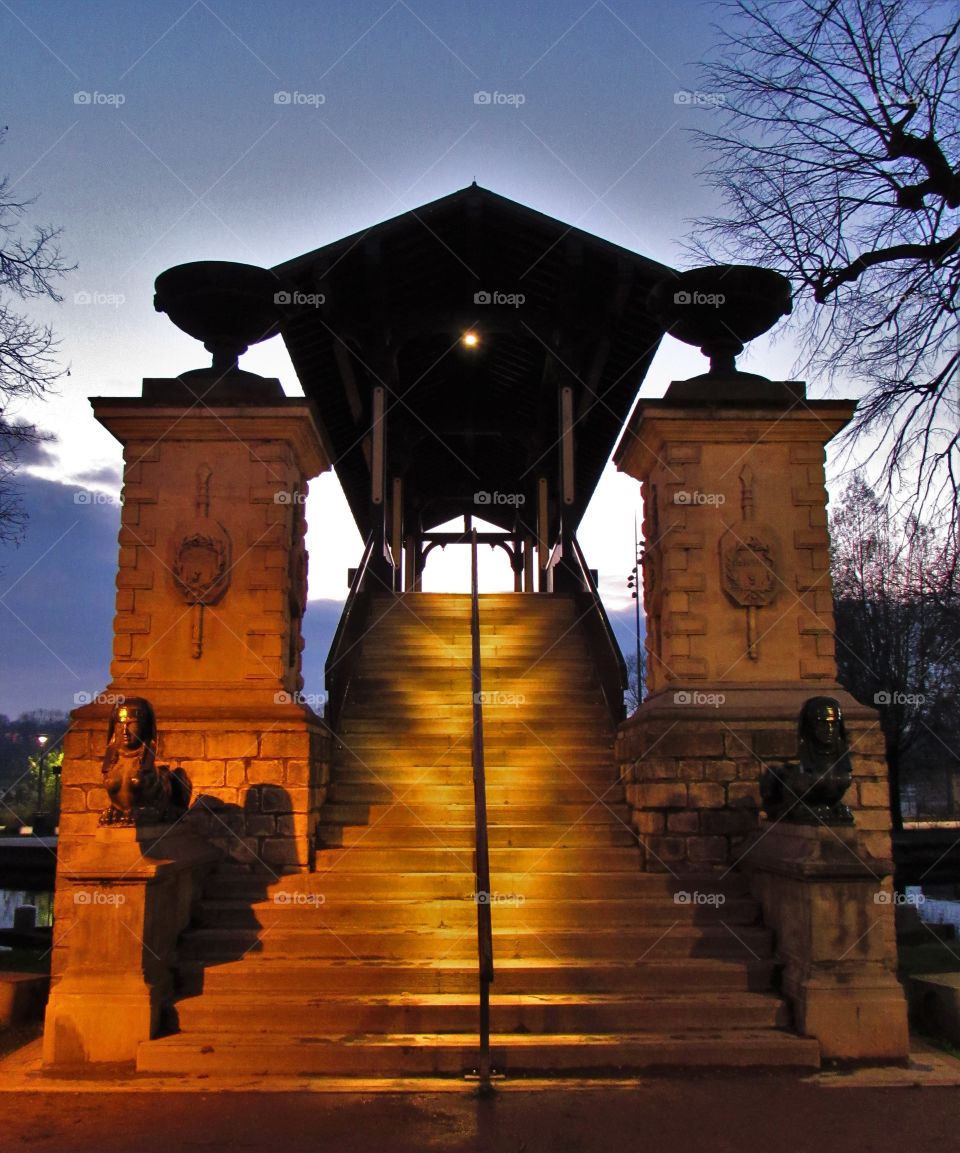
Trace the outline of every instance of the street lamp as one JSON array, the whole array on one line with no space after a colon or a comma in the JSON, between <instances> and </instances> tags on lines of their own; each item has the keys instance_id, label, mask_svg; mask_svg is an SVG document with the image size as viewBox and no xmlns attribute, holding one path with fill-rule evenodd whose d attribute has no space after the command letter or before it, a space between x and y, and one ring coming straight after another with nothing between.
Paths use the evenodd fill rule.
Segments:
<instances>
[{"instance_id":1,"label":"street lamp","mask_svg":"<svg viewBox=\"0 0 960 1153\"><path fill-rule=\"evenodd\" d=\"M40 747L40 753L38 765L38 787L37 796L38 804L34 824L38 825L41 818L45 815L43 808L44 798L43 794L44 778L44 768L45 746L48 740L48 736L42 734L37 736L37 740Z\"/></svg>"},{"instance_id":2,"label":"street lamp","mask_svg":"<svg viewBox=\"0 0 960 1153\"><path fill-rule=\"evenodd\" d=\"M631 591L631 596L635 603L636 686L636 700L638 706L641 699L641 686L640 682L641 670L640 598L642 555L642 550L639 542L636 517L634 523L635 549L635 563L626 584Z\"/></svg>"}]
</instances>

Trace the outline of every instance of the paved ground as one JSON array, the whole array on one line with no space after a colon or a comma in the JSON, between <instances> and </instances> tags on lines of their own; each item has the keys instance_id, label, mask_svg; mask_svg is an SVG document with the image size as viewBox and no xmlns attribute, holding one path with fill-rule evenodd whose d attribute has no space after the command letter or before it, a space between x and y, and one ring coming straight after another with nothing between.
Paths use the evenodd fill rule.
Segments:
<instances>
[{"instance_id":1,"label":"paved ground","mask_svg":"<svg viewBox=\"0 0 960 1153\"><path fill-rule=\"evenodd\" d=\"M602 1153L767 1153L882 1153L930 1147L944 1153L960 1149L960 1062L924 1049L916 1052L910 1069L861 1070L854 1073L786 1074L705 1072L646 1078L627 1084L503 1085L492 1099L478 1100L469 1087L455 1081L414 1087L345 1092L346 1087L292 1079L276 1086L195 1080L181 1087L172 1079L52 1081L38 1075L36 1043L0 1061L0 1149L7 1153L176 1153L193 1150L280 1153L381 1151L385 1153Z\"/></svg>"}]
</instances>

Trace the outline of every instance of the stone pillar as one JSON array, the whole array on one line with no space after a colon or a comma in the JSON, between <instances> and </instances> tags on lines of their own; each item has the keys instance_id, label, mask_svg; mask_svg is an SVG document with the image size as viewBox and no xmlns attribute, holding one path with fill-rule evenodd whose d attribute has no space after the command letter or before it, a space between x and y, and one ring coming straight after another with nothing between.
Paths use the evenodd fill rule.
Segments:
<instances>
[{"instance_id":1,"label":"stone pillar","mask_svg":"<svg viewBox=\"0 0 960 1153\"><path fill-rule=\"evenodd\" d=\"M312 407L306 400L284 398L278 382L260 382L215 403L192 404L180 380L145 380L142 399L94 399L94 415L123 444L125 465L111 682L101 700L74 713L75 753L68 748L63 780L65 793L79 786L73 764L86 758L88 776L98 780L109 708L119 697L144 696L154 705L160 736L159 761L181 769L192 783L195 810L209 812L209 819L190 818L233 858L279 871L309 866L312 828L325 784L324 727L302 695L301 620L306 607L305 500L308 480L329 467ZM190 586L196 575L210 593L200 605ZM65 810L79 816L85 809L72 791ZM86 796L88 815L103 807L98 792Z\"/></svg>"},{"instance_id":2,"label":"stone pillar","mask_svg":"<svg viewBox=\"0 0 960 1153\"><path fill-rule=\"evenodd\" d=\"M191 786L191 808L173 829L182 847L190 835L232 862L275 875L310 869L317 813L325 797L329 760L328 731L301 692L301 619L306 606L305 498L308 480L330 466L310 402L284 397L279 383L241 372L201 403L185 379L144 381L142 398L94 398L94 415L123 444L125 461L111 680L105 691L75 712L65 741L51 1006L47 1060L130 1060L96 1039L96 1011L112 1012L108 993L91 1012L76 1007L106 979L95 965L104 907L75 901L78 889L93 891L138 877L137 900L126 890L123 914L135 939L148 942L149 924L164 903L150 900L177 868L168 862L158 874L138 845L124 842L125 829L98 829L98 816L107 803L100 776L111 708L123 698L144 697L154 706L159 740L157 761L181 772ZM151 992L143 1002L144 976L119 954L102 962L119 966L132 990L141 1039L155 1029L163 982L153 973L145 981ZM69 1026L53 1026L64 1003L70 992ZM176 857L196 861L196 844Z\"/></svg>"},{"instance_id":3,"label":"stone pillar","mask_svg":"<svg viewBox=\"0 0 960 1153\"><path fill-rule=\"evenodd\" d=\"M825 1056L893 1059L906 1055L905 1003L895 979L896 949L888 895L891 882L890 816L884 743L876 712L857 703L836 682L824 464L825 446L848 422L855 406L849 401L807 401L803 385L746 376L728 380L705 378L672 384L664 398L639 403L614 457L618 467L641 481L644 506L644 599L649 696L618 732L619 761L648 871L724 873L735 866L748 871L785 965L785 986L801 1030L820 1039ZM856 829L789 826L760 816L761 767L798 759L798 719L805 699L821 695L837 697L844 712L854 778L845 800L854 812Z\"/></svg>"},{"instance_id":4,"label":"stone pillar","mask_svg":"<svg viewBox=\"0 0 960 1153\"><path fill-rule=\"evenodd\" d=\"M245 386L236 399L189 405L180 381L145 380L142 399L94 399L94 415L124 446L125 466L112 674L104 705L77 712L74 723L92 721L90 752L95 761L102 753L105 712L121 696L146 696L154 706L160 735L159 760L182 769L192 784L195 810L207 811L207 819L190 818L233 858L279 871L308 868L313 823L325 786L324 729L302 694L301 621L306 605L305 500L308 480L329 467L312 407L306 400L285 398L277 381ZM190 587L195 574L212 593L199 605ZM72 785L73 775L65 770L64 787Z\"/></svg>"},{"instance_id":5,"label":"stone pillar","mask_svg":"<svg viewBox=\"0 0 960 1153\"><path fill-rule=\"evenodd\" d=\"M648 698L621 729L620 758L651 869L727 866L737 857L737 846L758 824L760 758L796 755L796 723L805 698L824 693L840 697L849 725L874 726L876 718L841 690L836 679L824 468L825 444L848 423L855 405L847 401L806 401L803 385L745 377L674 382L663 399L640 402L614 456L618 467L641 481L644 505L643 572Z\"/></svg>"},{"instance_id":6,"label":"stone pillar","mask_svg":"<svg viewBox=\"0 0 960 1153\"><path fill-rule=\"evenodd\" d=\"M684 382L676 382L663 399L640 402L614 457L618 468L641 480L644 504L644 600L647 623L647 687L651 700L666 692L795 687L805 691L836 685L824 466L825 444L848 423L855 405L847 401L805 401L803 385L769 383L759 399L742 400L735 383L701 399L685 399Z\"/></svg>"}]
</instances>

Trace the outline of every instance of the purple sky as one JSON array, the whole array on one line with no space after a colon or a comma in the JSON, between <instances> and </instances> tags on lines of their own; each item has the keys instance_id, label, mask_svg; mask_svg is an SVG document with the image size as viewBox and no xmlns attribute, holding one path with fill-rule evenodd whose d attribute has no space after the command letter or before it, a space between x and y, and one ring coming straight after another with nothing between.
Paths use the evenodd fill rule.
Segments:
<instances>
[{"instance_id":1,"label":"purple sky","mask_svg":"<svg viewBox=\"0 0 960 1153\"><path fill-rule=\"evenodd\" d=\"M62 0L0 0L0 36L5 46L1 123L8 126L0 161L19 195L41 197L28 218L62 225L64 254L79 267L63 284L64 304L38 303L30 314L56 327L70 372L54 399L20 410L58 438L48 455L36 455L22 484L31 522L23 548L0 550L0 712L73 707L75 692L97 692L108 679L120 447L91 419L88 395L138 395L142 376L166 376L206 362L200 347L152 309L153 279L170 265L199 258L271 265L465 186L471 181L669 265L688 265L681 248L690 218L715 207L688 131L722 114L712 101L689 100L680 94L698 91L698 64L712 44L715 3L582 0L516 4L515 0L391 0L266 5L240 0L132 3ZM329 623L360 544L334 477L325 477L312 494L307 518L326 543L311 559L308 679L319 677ZM579 535L612 609L627 609L623 584L632 562L637 485L611 473L602 483ZM670 380L703 371L701 355L667 339L644 386L644 394L660 395ZM246 354L244 368L281 378L289 394L300 391L283 346L275 339ZM772 376L787 376L794 356L790 344L757 341L744 365ZM94 495L77 505L76 491Z\"/></svg>"}]
</instances>

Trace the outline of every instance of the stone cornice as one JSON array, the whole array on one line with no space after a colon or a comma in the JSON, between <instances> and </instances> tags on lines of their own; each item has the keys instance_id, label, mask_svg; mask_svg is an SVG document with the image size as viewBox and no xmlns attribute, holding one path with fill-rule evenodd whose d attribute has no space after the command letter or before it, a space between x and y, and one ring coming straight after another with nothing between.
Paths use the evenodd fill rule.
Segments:
<instances>
[{"instance_id":1,"label":"stone cornice","mask_svg":"<svg viewBox=\"0 0 960 1153\"><path fill-rule=\"evenodd\" d=\"M282 441L291 445L305 477L311 478L329 469L331 463L321 423L311 402L304 398L293 398L267 403L239 405L198 405L193 408L146 403L142 398L91 397L90 402L96 419L122 444L146 440L161 442L169 436L177 441L230 442L250 443L268 441Z\"/></svg>"},{"instance_id":2,"label":"stone cornice","mask_svg":"<svg viewBox=\"0 0 960 1153\"><path fill-rule=\"evenodd\" d=\"M798 399L790 405L764 405L753 402L736 405L725 400L712 403L660 398L638 402L613 455L617 469L640 479L649 474L663 444L784 443L827 443L848 424L857 403L851 400L829 400L813 401Z\"/></svg>"}]
</instances>

